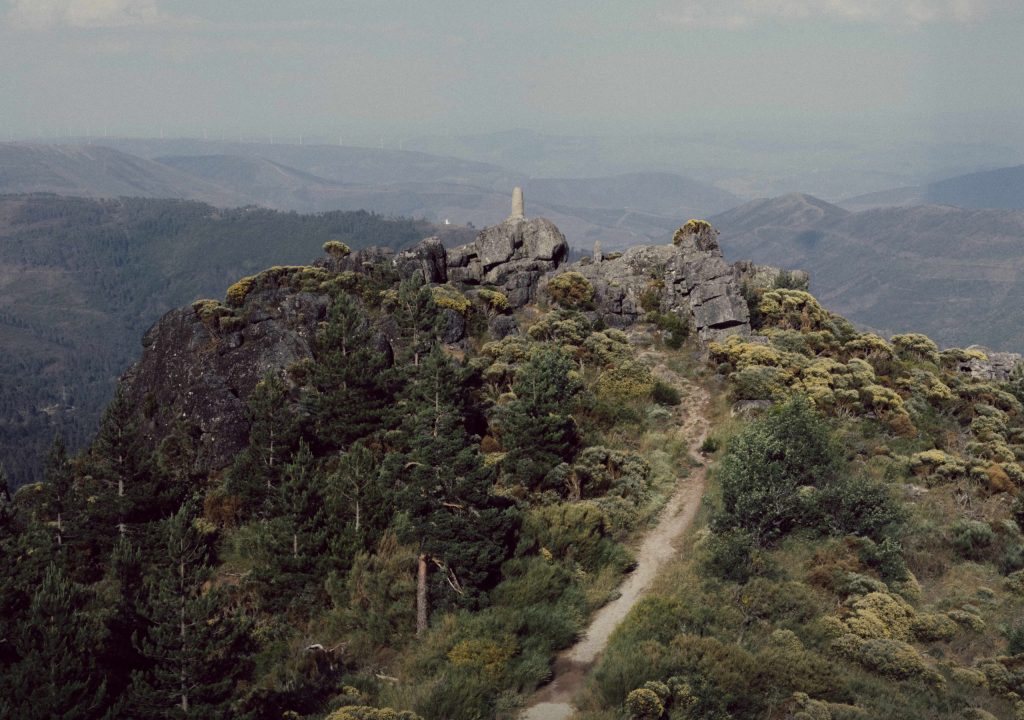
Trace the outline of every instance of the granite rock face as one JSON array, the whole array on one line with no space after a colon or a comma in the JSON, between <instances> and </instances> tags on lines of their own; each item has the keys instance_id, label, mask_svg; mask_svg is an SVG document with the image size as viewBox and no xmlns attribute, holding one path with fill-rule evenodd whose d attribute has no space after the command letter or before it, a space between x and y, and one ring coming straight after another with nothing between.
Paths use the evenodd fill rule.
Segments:
<instances>
[{"instance_id":1,"label":"granite rock face","mask_svg":"<svg viewBox=\"0 0 1024 720\"><path fill-rule=\"evenodd\" d=\"M677 233L674 244L661 246L636 246L619 255L604 255L600 261L580 262L567 268L579 272L593 284L595 291L594 301L596 312L608 326L625 327L642 320L648 312L673 313L691 320L700 339L705 342L736 334L748 334L750 330L748 310L733 267L725 262L712 228L711 232Z\"/></svg>"},{"instance_id":2,"label":"granite rock face","mask_svg":"<svg viewBox=\"0 0 1024 720\"><path fill-rule=\"evenodd\" d=\"M227 466L248 442L247 398L267 372L283 375L285 368L311 356L318 323L326 317L329 297L277 287L252 292L238 312L242 325L230 331L222 330L216 322L205 321L199 311L190 306L169 312L144 335L142 358L122 377L121 386L136 407L152 409L143 413L141 428L145 440L154 448L179 425L194 440L198 452L192 472L203 476Z\"/></svg>"},{"instance_id":3,"label":"granite rock face","mask_svg":"<svg viewBox=\"0 0 1024 720\"><path fill-rule=\"evenodd\" d=\"M448 281L447 266L447 251L439 238L431 237L422 241L412 248L397 254L393 262L403 277L410 277L417 272L429 283L444 283Z\"/></svg>"},{"instance_id":4,"label":"granite rock face","mask_svg":"<svg viewBox=\"0 0 1024 720\"><path fill-rule=\"evenodd\" d=\"M1024 363L1024 356L1018 353L1004 352L998 352L979 346L971 346L967 350L975 350L983 352L987 359L982 359L975 357L969 358L959 365L958 370L975 378L990 381L1004 382L1010 380L1015 370Z\"/></svg>"},{"instance_id":5,"label":"granite rock face","mask_svg":"<svg viewBox=\"0 0 1024 720\"><path fill-rule=\"evenodd\" d=\"M450 250L447 255L447 274L450 281L467 285L487 285L505 293L513 307L521 307L535 299L538 282L544 274L561 267L568 255L568 245L565 238L555 225L546 219L527 219L520 217L511 217L503 223L483 229L474 242Z\"/></svg>"}]
</instances>

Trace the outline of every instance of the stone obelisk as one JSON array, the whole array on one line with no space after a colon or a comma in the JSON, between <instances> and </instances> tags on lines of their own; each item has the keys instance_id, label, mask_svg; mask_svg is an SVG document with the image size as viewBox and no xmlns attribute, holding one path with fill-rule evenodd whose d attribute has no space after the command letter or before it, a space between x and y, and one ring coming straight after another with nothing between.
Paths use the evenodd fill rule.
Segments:
<instances>
[{"instance_id":1,"label":"stone obelisk","mask_svg":"<svg viewBox=\"0 0 1024 720\"><path fill-rule=\"evenodd\" d=\"M512 212L508 219L510 220L525 219L523 192L521 187L516 186L513 190L512 197Z\"/></svg>"}]
</instances>

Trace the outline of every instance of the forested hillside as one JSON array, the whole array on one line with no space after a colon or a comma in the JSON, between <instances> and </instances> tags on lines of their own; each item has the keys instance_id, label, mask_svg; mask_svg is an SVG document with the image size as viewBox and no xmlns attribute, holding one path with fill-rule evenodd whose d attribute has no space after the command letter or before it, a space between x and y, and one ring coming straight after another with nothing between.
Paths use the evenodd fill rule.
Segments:
<instances>
[{"instance_id":1,"label":"forested hillside","mask_svg":"<svg viewBox=\"0 0 1024 720\"><path fill-rule=\"evenodd\" d=\"M398 249L435 232L430 223L387 219L367 212L339 212L303 215L252 208L219 211L207 205L184 201L139 199L97 200L36 195L0 197L0 382L0 457L16 485L41 479L41 459L56 432L74 449L93 435L102 408L111 399L115 380L139 354L141 334L168 309L207 295L216 294L236 278L274 264L299 263L314 255L326 240L342 240L357 248L375 244Z\"/></svg>"},{"instance_id":2,"label":"forested hillside","mask_svg":"<svg viewBox=\"0 0 1024 720\"><path fill-rule=\"evenodd\" d=\"M0 716L6 717L416 718L512 717L524 696L549 677L553 652L574 640L592 611L607 601L632 561L627 543L650 522L688 466L677 381L691 354L682 322L665 333L652 324L640 327L645 356L623 331L595 327L583 313L589 300L554 289L517 318L526 331L497 339L488 328L511 311L506 296L486 288L465 296L452 286L398 279L390 263L332 273L328 265L272 269L231 286L224 303L206 299L189 308L206 326L206 341L191 348L150 348L149 353L187 354L199 372L237 332L262 333L269 316L304 299L328 295L330 304L312 342L312 357L264 376L248 397L248 441L228 466L210 476L196 475L195 418L182 418L155 447L150 441L164 409L124 388L107 410L95 444L73 459L58 443L48 454L44 484L23 486L12 499L0 494ZM470 336L460 349L442 344L441 337L456 317L464 321ZM346 245L327 243L335 258L348 256Z\"/></svg>"}]
</instances>

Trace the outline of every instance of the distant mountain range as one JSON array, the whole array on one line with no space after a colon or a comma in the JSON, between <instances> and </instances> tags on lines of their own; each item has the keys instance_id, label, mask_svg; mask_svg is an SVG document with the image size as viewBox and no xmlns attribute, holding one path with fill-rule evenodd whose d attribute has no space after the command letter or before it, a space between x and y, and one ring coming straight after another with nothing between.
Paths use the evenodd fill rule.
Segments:
<instances>
[{"instance_id":1,"label":"distant mountain range","mask_svg":"<svg viewBox=\"0 0 1024 720\"><path fill-rule=\"evenodd\" d=\"M957 176L923 186L899 188L866 194L844 200L839 204L850 210L861 210L882 207L924 205L928 204L945 205L976 209L1009 209L1024 210L1024 165Z\"/></svg>"},{"instance_id":2,"label":"distant mountain range","mask_svg":"<svg viewBox=\"0 0 1024 720\"><path fill-rule=\"evenodd\" d=\"M966 209L944 206L895 207L852 212L808 195L791 195L752 202L711 218L721 232L721 243L727 256L810 271L813 291L827 307L883 333L923 331L943 345L985 344L996 349L1024 350L1024 315L1020 311L1024 297L1024 210Z\"/></svg>"},{"instance_id":3,"label":"distant mountain range","mask_svg":"<svg viewBox=\"0 0 1024 720\"><path fill-rule=\"evenodd\" d=\"M418 152L333 146L281 145L183 140L109 140L106 147L16 144L0 144L0 193L43 192L90 197L128 196L197 199L219 207L250 205L302 212L364 209L389 215L423 218L433 222L480 226L495 223L507 215L511 189L518 184L525 189L528 215L548 217L561 228L573 246L589 249L598 240L608 249L664 240L690 216L705 216L734 206L742 200L724 190L671 173L635 173L593 178L532 178L496 165Z\"/></svg>"}]
</instances>

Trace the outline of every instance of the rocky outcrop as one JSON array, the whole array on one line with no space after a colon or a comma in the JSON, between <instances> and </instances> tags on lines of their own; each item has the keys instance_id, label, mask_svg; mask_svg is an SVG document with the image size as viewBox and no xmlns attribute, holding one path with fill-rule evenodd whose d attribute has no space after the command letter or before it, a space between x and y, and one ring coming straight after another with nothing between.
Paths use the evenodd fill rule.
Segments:
<instances>
[{"instance_id":1,"label":"rocky outcrop","mask_svg":"<svg viewBox=\"0 0 1024 720\"><path fill-rule=\"evenodd\" d=\"M505 293L513 307L520 307L534 300L538 282L543 275L559 267L567 258L569 249L565 238L555 225L546 219L526 219L522 217L511 217L504 222L484 229L473 242L450 250L447 255L447 273L450 281L467 285L487 285Z\"/></svg>"},{"instance_id":2,"label":"rocky outcrop","mask_svg":"<svg viewBox=\"0 0 1024 720\"><path fill-rule=\"evenodd\" d=\"M1018 353L1004 352L998 352L979 346L970 346L958 366L958 370L975 378L989 381L1006 382L1013 376L1014 371L1024 363L1024 356Z\"/></svg>"},{"instance_id":3,"label":"rocky outcrop","mask_svg":"<svg viewBox=\"0 0 1024 720\"><path fill-rule=\"evenodd\" d=\"M810 276L806 271L800 270L789 271L773 266L756 264L750 261L738 261L733 264L734 271L741 286L748 284L753 287L767 289L785 285L794 289L808 289L810 285Z\"/></svg>"},{"instance_id":4,"label":"rocky outcrop","mask_svg":"<svg viewBox=\"0 0 1024 720\"><path fill-rule=\"evenodd\" d=\"M397 254L394 259L393 263L403 277L409 277L418 272L428 283L444 283L448 281L447 262L447 251L439 238L431 237L422 241L412 248Z\"/></svg>"},{"instance_id":5,"label":"rocky outcrop","mask_svg":"<svg viewBox=\"0 0 1024 720\"><path fill-rule=\"evenodd\" d=\"M306 292L297 292L287 287L272 287L251 292L240 308L232 311L209 300L169 312L144 335L142 358L122 377L122 387L133 404L142 409L141 431L154 448L178 426L195 441L197 454L192 472L202 476L225 467L247 443L249 425L246 413L247 397L268 371L282 376L286 368L312 356L312 346L318 323L327 316L328 296Z\"/></svg>"},{"instance_id":6,"label":"rocky outcrop","mask_svg":"<svg viewBox=\"0 0 1024 720\"><path fill-rule=\"evenodd\" d=\"M690 320L702 341L714 340L731 334L748 334L750 329L747 304L741 295L734 268L724 261L714 229L705 223L688 232L689 223L677 233L672 245L632 247L621 254L605 255L598 261L580 262L568 267L586 277L593 285L595 311L608 326L625 327L641 320L650 312L673 313Z\"/></svg>"}]
</instances>

